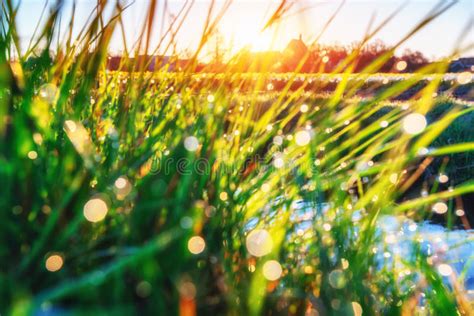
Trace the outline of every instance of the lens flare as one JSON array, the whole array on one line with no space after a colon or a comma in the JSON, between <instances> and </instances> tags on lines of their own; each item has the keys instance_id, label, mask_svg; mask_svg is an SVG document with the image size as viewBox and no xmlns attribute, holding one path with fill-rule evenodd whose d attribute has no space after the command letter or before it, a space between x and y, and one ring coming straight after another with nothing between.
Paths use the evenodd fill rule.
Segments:
<instances>
[{"instance_id":1,"label":"lens flare","mask_svg":"<svg viewBox=\"0 0 474 316\"><path fill-rule=\"evenodd\" d=\"M52 254L46 259L45 266L48 271L53 272L59 271L62 267L64 263L64 260L62 256L58 254Z\"/></svg>"},{"instance_id":2,"label":"lens flare","mask_svg":"<svg viewBox=\"0 0 474 316\"><path fill-rule=\"evenodd\" d=\"M407 133L413 135L421 133L426 127L427 126L427 122L425 116L421 114L417 113L412 113L414 114L410 114L403 119L403 124L402 122L403 130Z\"/></svg>"},{"instance_id":3,"label":"lens flare","mask_svg":"<svg viewBox=\"0 0 474 316\"><path fill-rule=\"evenodd\" d=\"M95 223L103 220L108 212L108 208L106 202L100 198L91 198L84 206L83 213L85 218L89 221Z\"/></svg>"},{"instance_id":4,"label":"lens flare","mask_svg":"<svg viewBox=\"0 0 474 316\"><path fill-rule=\"evenodd\" d=\"M199 254L203 252L205 248L206 244L204 239L202 237L198 236L194 236L190 238L188 242L188 250L193 254Z\"/></svg>"},{"instance_id":5,"label":"lens flare","mask_svg":"<svg viewBox=\"0 0 474 316\"><path fill-rule=\"evenodd\" d=\"M246 240L246 247L249 253L254 256L259 257L263 256L271 252L273 246L273 242L271 236L267 230L261 229L255 229L248 234Z\"/></svg>"},{"instance_id":6,"label":"lens flare","mask_svg":"<svg viewBox=\"0 0 474 316\"><path fill-rule=\"evenodd\" d=\"M282 268L279 262L275 260L268 260L263 266L263 274L266 279L270 281L274 281L280 278L282 274Z\"/></svg>"}]
</instances>

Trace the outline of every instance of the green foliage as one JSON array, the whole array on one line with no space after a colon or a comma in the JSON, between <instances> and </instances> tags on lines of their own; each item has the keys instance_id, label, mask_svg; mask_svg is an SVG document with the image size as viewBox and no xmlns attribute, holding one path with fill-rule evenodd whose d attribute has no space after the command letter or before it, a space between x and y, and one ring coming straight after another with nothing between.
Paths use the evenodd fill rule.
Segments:
<instances>
[{"instance_id":1,"label":"green foliage","mask_svg":"<svg viewBox=\"0 0 474 316\"><path fill-rule=\"evenodd\" d=\"M434 80L419 91L419 98L401 104L389 100L423 79L423 71L363 101L353 97L364 80L349 81L345 74L332 94L316 97L303 89L289 90L299 74L290 74L279 91L265 92L271 74L254 75L250 91L234 93L244 82L243 78L227 71L216 77L196 75L191 68L179 73L158 72L106 72L106 53L113 32L119 28L123 8L118 5L111 21L103 21L103 5L99 5L77 41L70 37L57 50L52 47L60 7L52 12L38 40L43 46L38 56L33 55L35 43L14 62L10 52L18 48L13 4L6 2L7 27L0 32L0 176L3 185L0 200L0 311L18 316L48 310L59 313L174 314L192 315L196 309L201 314L303 314L310 308L327 315L356 314L361 308L365 315L404 314L420 292L428 291L425 308L434 314L469 311L463 300L463 292L447 286L424 254L417 252L412 260L395 256L381 265L374 249L390 253L390 249L376 225L383 214L411 216L437 202L474 192L473 183L461 179L452 189L400 202L412 185L421 163L432 156L448 156L473 150L472 139L466 140L463 129L451 129L452 123L472 114L472 104L454 100L437 116L438 103L431 96L441 81ZM262 257L253 256L246 242L249 232L256 228L269 232L273 247ZM428 127L413 136L403 128L410 113L433 114ZM280 262L283 272L272 282L265 267L270 259ZM312 216L306 217L296 203L302 199L311 204ZM205 249L192 242L197 235L203 238ZM446 143L441 140L452 132L457 137ZM401 269L412 273L400 279ZM437 144L428 153L419 150ZM151 28L139 39L145 42ZM211 30L204 31L203 44ZM209 28L218 22L210 19ZM312 78L304 77L303 86Z\"/></svg>"}]
</instances>

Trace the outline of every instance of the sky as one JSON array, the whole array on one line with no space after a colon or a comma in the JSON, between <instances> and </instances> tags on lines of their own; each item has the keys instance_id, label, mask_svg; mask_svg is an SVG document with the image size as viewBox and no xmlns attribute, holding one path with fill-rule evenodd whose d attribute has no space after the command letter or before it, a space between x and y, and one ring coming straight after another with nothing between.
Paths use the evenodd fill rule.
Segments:
<instances>
[{"instance_id":1,"label":"sky","mask_svg":"<svg viewBox=\"0 0 474 316\"><path fill-rule=\"evenodd\" d=\"M246 46L255 51L270 50L282 50L291 39L301 36L306 43L312 42L341 3L336 0L331 1L311 0L295 1L288 14L280 23L262 33L261 31L265 23L278 6L278 0L234 0L219 23L219 30L221 47L226 48L233 53ZM405 49L418 50L430 58L437 58L450 55L456 47L474 44L474 0L459 0L455 5L416 34L401 46L399 52ZM347 45L362 40L373 16L375 26L407 1L389 0L348 0L319 39L319 43ZM402 38L437 5L440 1L424 0L412 0L374 37L392 45ZM178 52L193 51L198 44L209 9L210 0L195 0L176 37ZM46 0L18 0L20 5L17 23L23 46L26 47L40 18ZM124 0L121 2L131 4L123 15L128 47L132 47L141 31L150 0ZM186 1L168 0L166 13L163 20L164 1L159 1L151 42L152 47L158 43L162 33L162 29L168 25L171 15L176 15L183 6ZM75 16L75 34L91 15L97 0L78 0ZM62 13L61 33L66 30L71 14L72 0L66 0ZM111 53L120 53L124 47L121 35L116 31L110 47ZM458 39L462 32L467 27L468 32L461 43ZM474 48L461 53L465 56L474 56ZM224 0L217 0L215 12L221 8ZM204 52L210 54L214 50L215 44L208 47ZM110 17L113 7L110 2L107 12ZM446 0L442 3L451 2Z\"/></svg>"}]
</instances>

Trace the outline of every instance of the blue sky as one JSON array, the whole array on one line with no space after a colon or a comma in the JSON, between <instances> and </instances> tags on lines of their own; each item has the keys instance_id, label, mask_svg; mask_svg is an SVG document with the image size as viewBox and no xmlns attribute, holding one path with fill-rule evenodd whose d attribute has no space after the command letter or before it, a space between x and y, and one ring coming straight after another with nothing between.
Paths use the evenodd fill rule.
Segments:
<instances>
[{"instance_id":1,"label":"blue sky","mask_svg":"<svg viewBox=\"0 0 474 316\"><path fill-rule=\"evenodd\" d=\"M226 12L219 28L225 45L235 51L245 46L251 46L253 50L282 49L290 39L298 37L300 33L307 42L320 32L327 20L339 5L340 1L297 1L292 10L300 13L291 15L276 27L264 33L260 33L263 24L278 4L276 0L236 0ZM437 57L449 55L456 46L474 43L474 28L472 21L474 14L474 0L459 0L457 4L406 42L401 49L420 50L429 57ZM348 0L320 40L324 44L348 44L360 40L366 31L372 15L375 15L375 23L379 22L401 5L402 1L390 0ZM375 37L389 44L395 43L411 30L439 1L416 0L411 2ZM197 0L193 6L177 37L179 51L192 50L197 46L209 5L209 0ZM27 43L39 19L45 0L22 0L17 22L23 44ZM127 41L129 46L133 44L141 29L149 0L135 0L123 16L127 32ZM97 0L79 0L75 17L77 26L85 24ZM62 21L62 32L64 32L70 15L71 1L66 1ZM185 1L170 0L168 9L171 14L177 13ZM120 52L123 48L121 37L117 33L110 48L114 52ZM458 43L457 38L470 21L470 30L463 43ZM152 44L158 43L161 21L156 22ZM163 7L161 4L157 10L157 16L162 17ZM474 50L472 49L462 55L474 55ZM223 2L218 1L218 8ZM75 33L80 29L76 26Z\"/></svg>"}]
</instances>

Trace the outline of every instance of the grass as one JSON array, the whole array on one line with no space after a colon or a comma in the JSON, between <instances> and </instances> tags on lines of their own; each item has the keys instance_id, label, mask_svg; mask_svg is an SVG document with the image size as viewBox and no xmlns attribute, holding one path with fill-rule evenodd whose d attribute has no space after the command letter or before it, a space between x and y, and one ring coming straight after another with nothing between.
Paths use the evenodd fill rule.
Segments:
<instances>
[{"instance_id":1,"label":"grass","mask_svg":"<svg viewBox=\"0 0 474 316\"><path fill-rule=\"evenodd\" d=\"M429 216L434 202L446 202L450 213L457 205L459 196L474 192L474 183L448 168L448 175L459 180L451 189L440 189L432 183L427 197L406 195L421 175L420 169L434 157L469 157L474 147L461 128L453 141L442 141L457 126L452 123L472 116L472 103L455 100L446 105L432 96L443 80L433 79L419 90L417 98L399 104L390 100L425 78L423 74L447 68L447 62L423 69L414 77L392 83L389 88L361 100L355 96L365 80L348 80L349 72L342 75L334 90L316 98L304 89L312 77L304 75L301 87L292 90L292 84L302 74L290 73L279 88L262 95L272 74L259 74L251 84L232 73L222 73L217 80L203 75L196 84L192 68L172 76L166 72L106 72L107 50L113 30L120 31L122 6L117 5L115 18L105 22L100 4L77 40L67 35L59 49L53 46L60 9L53 11L30 50L19 50L14 4L5 1L0 42L0 160L0 175L3 185L0 200L0 259L0 310L5 314L22 315L43 312L82 314L231 314L290 314L365 315L456 314L473 312L459 277L454 272L443 282L439 260L426 254L415 239L408 258L396 254L378 228L378 219L385 215L412 217ZM427 116L429 125L416 134L407 133L403 126L414 112ZM311 205L312 216L300 218L301 210L296 202L302 199ZM265 244L247 244L250 233L258 229ZM220 15L203 31L203 46ZM144 46L151 27L145 26L141 40ZM34 59L30 58L40 42L44 47ZM12 63L12 50L19 54L18 63ZM443 7L428 17L426 23L443 11ZM244 85L249 87L245 93L234 90ZM367 71L377 72L377 61ZM355 56L348 56L347 65L353 64ZM149 24L156 17L149 13ZM48 50L57 49L53 58Z\"/></svg>"}]
</instances>

